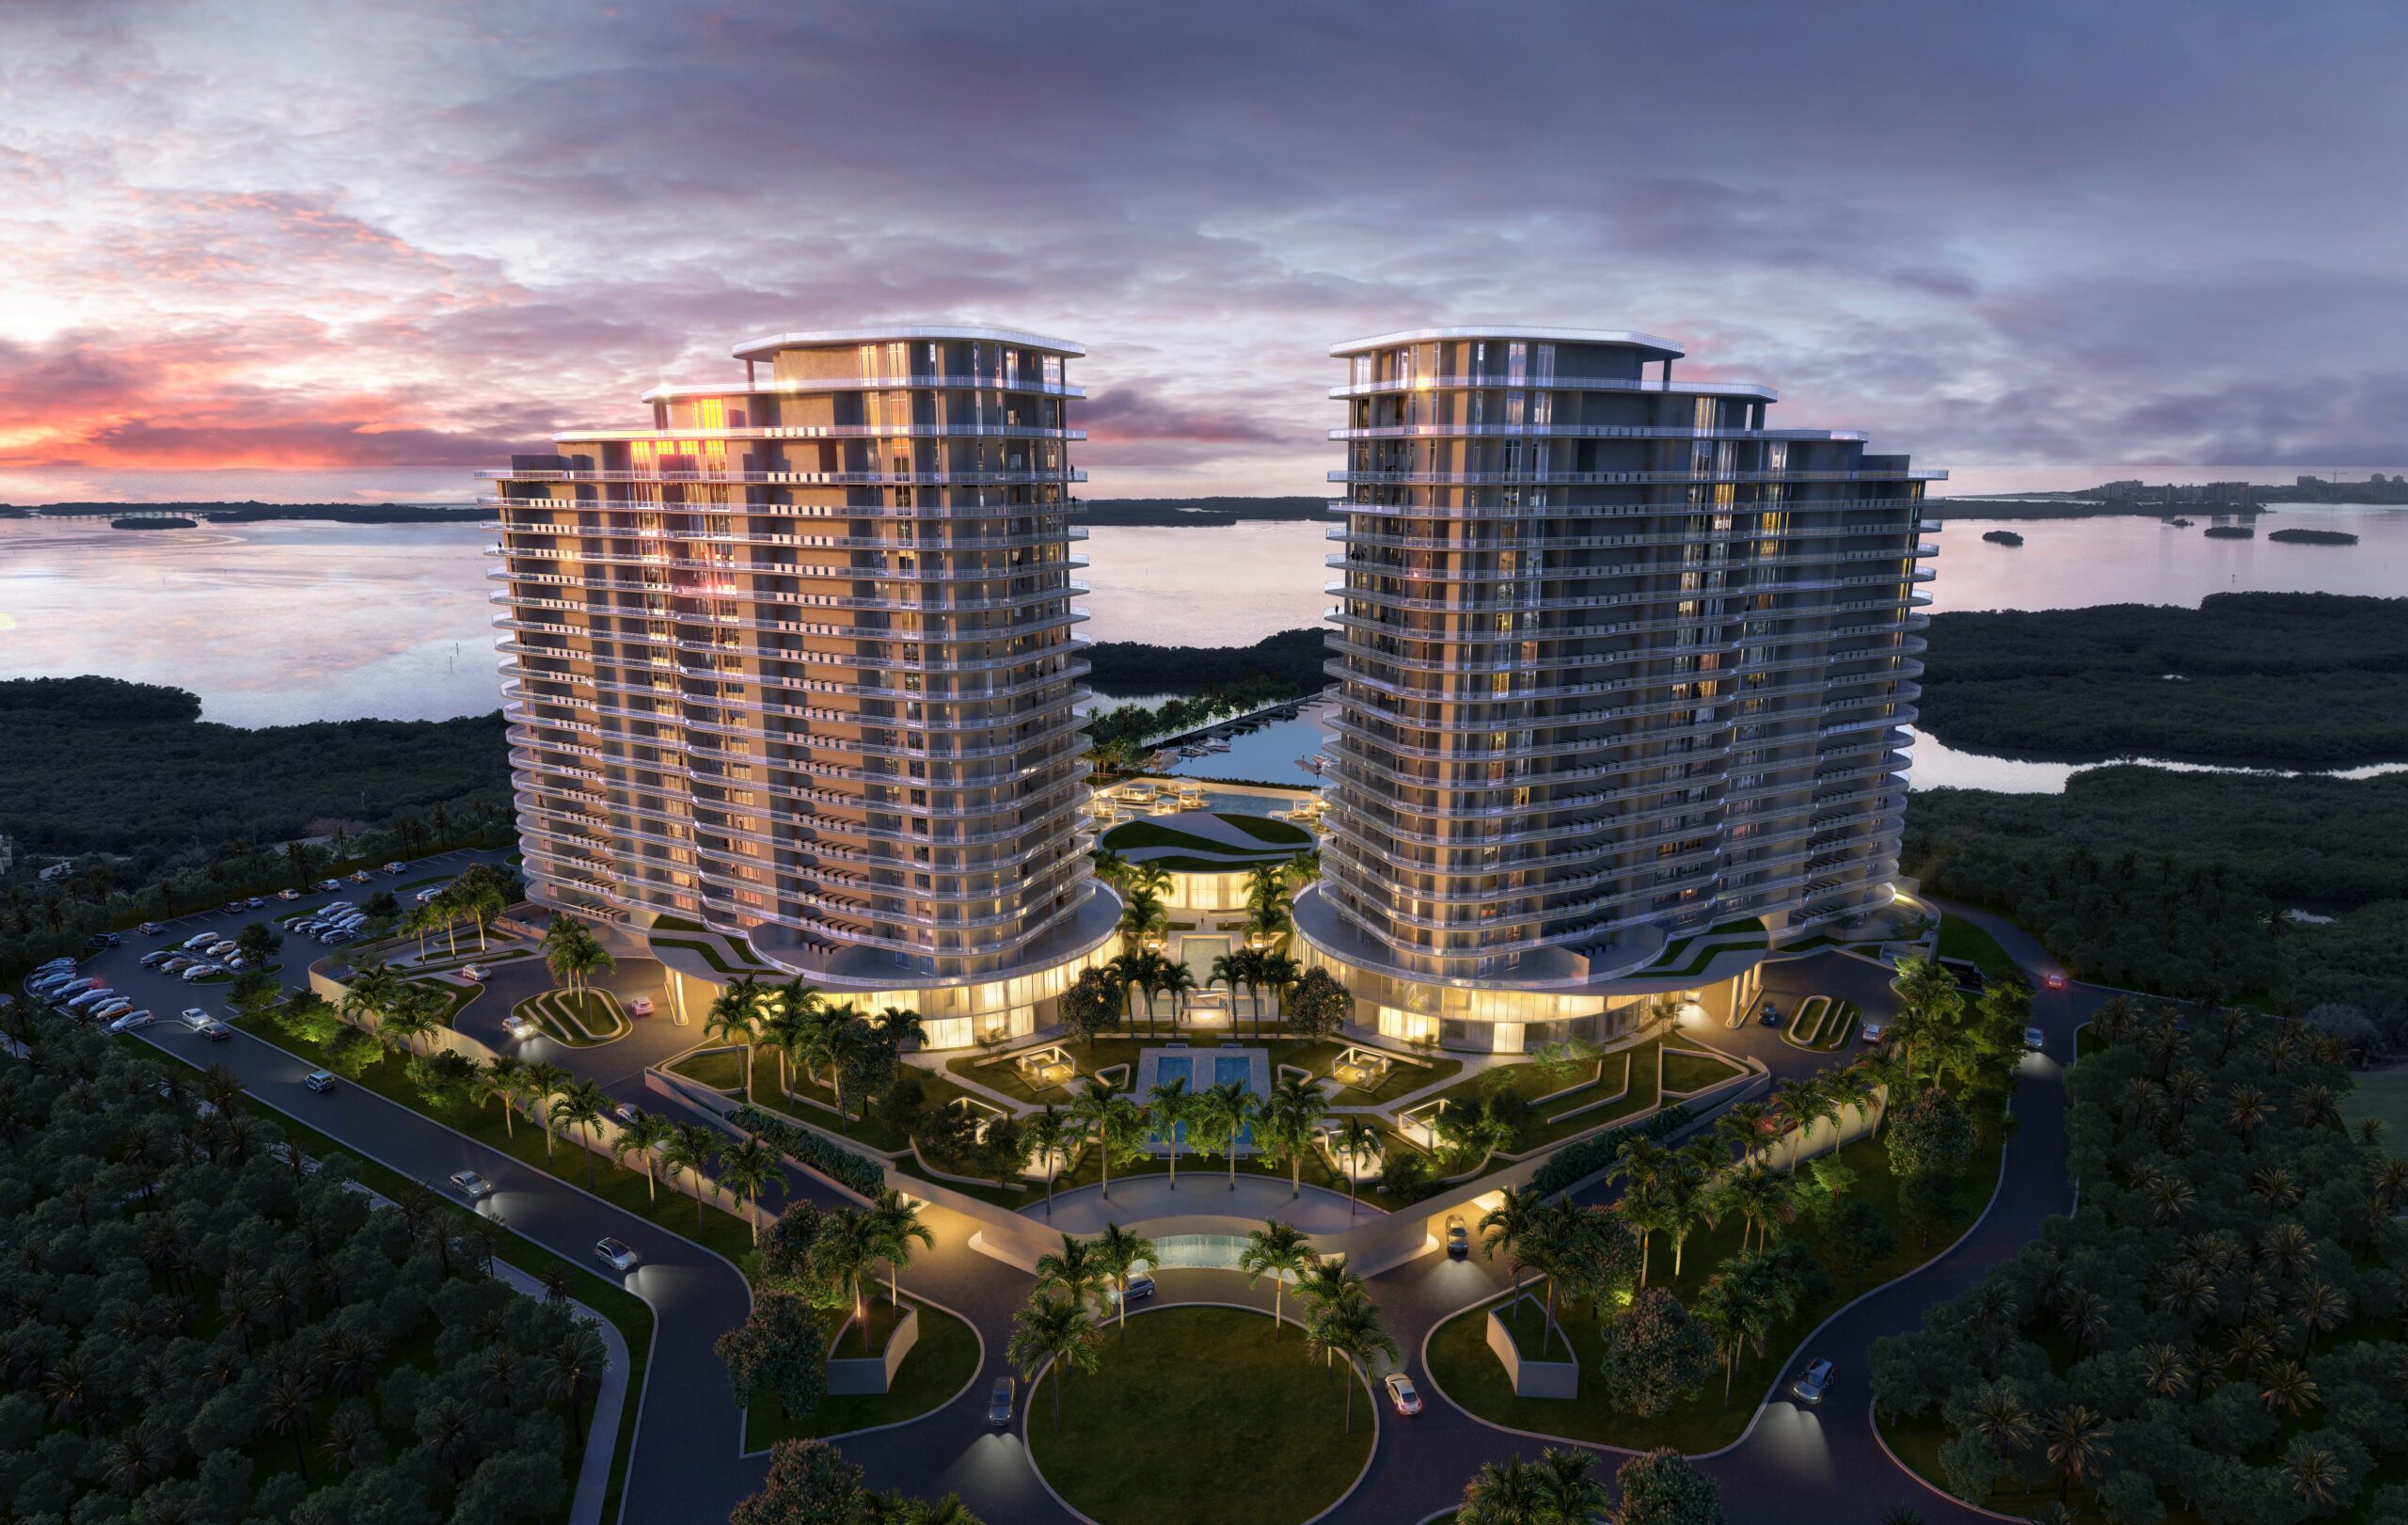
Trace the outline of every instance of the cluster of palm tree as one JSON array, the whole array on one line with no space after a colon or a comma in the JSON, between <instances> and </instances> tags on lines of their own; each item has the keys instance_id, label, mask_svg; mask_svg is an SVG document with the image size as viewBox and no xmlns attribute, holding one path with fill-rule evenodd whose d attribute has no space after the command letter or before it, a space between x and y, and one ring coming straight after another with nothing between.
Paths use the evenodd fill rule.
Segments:
<instances>
[{"instance_id":1,"label":"cluster of palm tree","mask_svg":"<svg viewBox=\"0 0 2408 1525\"><path fill-rule=\"evenodd\" d=\"M369 959L352 971L339 1010L344 1020L370 1031L381 1045L415 1056L420 1052L420 1040L447 1027L451 1005L450 996L437 986L409 978L378 960Z\"/></svg>"},{"instance_id":2,"label":"cluster of palm tree","mask_svg":"<svg viewBox=\"0 0 2408 1525\"><path fill-rule=\"evenodd\" d=\"M1303 965L1280 949L1244 946L1215 957L1209 969L1206 986L1227 985L1233 998L1241 986L1244 987L1254 1016L1256 1036L1261 1036L1264 1015L1261 993L1268 991L1272 1001L1271 1017L1275 1021L1280 1017L1282 999L1303 976Z\"/></svg>"},{"instance_id":3,"label":"cluster of palm tree","mask_svg":"<svg viewBox=\"0 0 2408 1525\"><path fill-rule=\"evenodd\" d=\"M1454 1517L1458 1525L1587 1525L1605 1517L1609 1498L1603 1481L1595 1472L1595 1454L1582 1449L1547 1447L1537 1464L1526 1463L1518 1453L1508 1461L1484 1463L1465 1489L1463 1501Z\"/></svg>"},{"instance_id":4,"label":"cluster of palm tree","mask_svg":"<svg viewBox=\"0 0 2408 1525\"><path fill-rule=\"evenodd\" d=\"M873 1353L867 1293L879 1263L886 1266L888 1305L900 1313L899 1277L912 1262L914 1246L934 1249L934 1233L921 1221L919 1205L888 1187L868 1207L846 1206L821 1215L808 1253L809 1275L823 1286L846 1298L862 1331L863 1355Z\"/></svg>"},{"instance_id":5,"label":"cluster of palm tree","mask_svg":"<svg viewBox=\"0 0 2408 1525\"><path fill-rule=\"evenodd\" d=\"M1291 1282L1306 1309L1303 1319L1307 1355L1320 1357L1326 1366L1342 1358L1368 1378L1374 1355L1396 1360L1399 1347L1386 1332L1363 1279L1347 1267L1342 1258L1325 1257L1313 1250L1301 1230L1275 1219L1266 1219L1262 1228L1250 1231L1236 1266L1248 1275L1250 1286L1269 1276L1275 1286L1275 1341L1284 1329L1284 1295ZM1350 1434L1352 1381L1348 1383L1343 1420Z\"/></svg>"},{"instance_id":6,"label":"cluster of palm tree","mask_svg":"<svg viewBox=\"0 0 2408 1525\"><path fill-rule=\"evenodd\" d=\"M907 1042L926 1041L926 1026L918 1011L891 1006L870 1015L849 1001L828 1001L818 989L799 978L773 986L744 975L724 985L706 1014L704 1028L709 1038L744 1046L745 1095L753 1096L754 1054L765 1045L779 1056L779 1090L791 1096L792 1073L824 1077L843 1127L848 1127L856 1101L865 1118L873 1095L847 1096L847 1075L882 1067L865 1061L880 1059L887 1070Z\"/></svg>"},{"instance_id":7,"label":"cluster of palm tree","mask_svg":"<svg viewBox=\"0 0 2408 1525\"><path fill-rule=\"evenodd\" d=\"M1110 849L1097 848L1091 855L1099 876L1115 889L1123 903L1119 927L1124 947L1133 950L1144 947L1166 931L1169 921L1165 898L1173 881L1168 871L1149 863L1132 862Z\"/></svg>"},{"instance_id":8,"label":"cluster of palm tree","mask_svg":"<svg viewBox=\"0 0 2408 1525\"><path fill-rule=\"evenodd\" d=\"M1556 1311L1559 1288L1572 1298L1598 1302L1628 1281L1635 1250L1632 1229L1613 1212L1560 1198L1551 1201L1535 1186L1509 1187L1477 1224L1484 1257L1507 1256L1512 1263L1513 1295L1519 1298L1524 1272L1534 1271L1546 1278L1545 1325L1540 1352L1543 1359L1556 1331Z\"/></svg>"},{"instance_id":9,"label":"cluster of palm tree","mask_svg":"<svg viewBox=\"0 0 2408 1525\"><path fill-rule=\"evenodd\" d=\"M1193 1090L1183 1078L1155 1085L1142 1104L1127 1090L1101 1078L1092 1078L1067 1108L1048 1104L1023 1120L1036 1166L1045 1175L1049 1218L1054 1177L1069 1170L1089 1144L1098 1146L1103 1197L1108 1199L1113 1167L1131 1165L1146 1156L1149 1138L1167 1145L1171 1185L1174 1190L1181 1148L1202 1157L1226 1157L1228 1189L1234 1190L1238 1155L1245 1148L1291 1168L1292 1195L1301 1195L1301 1167L1320 1140L1330 1115L1329 1101L1318 1086L1299 1075L1281 1076L1267 1096L1257 1097L1236 1080ZM1333 1144L1367 1158L1379 1148L1377 1130L1358 1117L1340 1120L1332 1134Z\"/></svg>"},{"instance_id":10,"label":"cluster of palm tree","mask_svg":"<svg viewBox=\"0 0 2408 1525\"><path fill-rule=\"evenodd\" d=\"M581 998L588 989L588 981L594 973L609 973L616 965L612 955L591 929L565 913L554 915L540 944L541 952L557 986Z\"/></svg>"},{"instance_id":11,"label":"cluster of palm tree","mask_svg":"<svg viewBox=\"0 0 2408 1525\"><path fill-rule=\"evenodd\" d=\"M1154 1032L1155 1000L1158 995L1169 995L1172 1030L1176 1033L1185 1009L1187 999L1198 987L1193 972L1185 963L1143 946L1116 955L1104 967L1122 989L1130 1015L1134 1018L1136 997L1143 994L1149 1033Z\"/></svg>"},{"instance_id":12,"label":"cluster of palm tree","mask_svg":"<svg viewBox=\"0 0 2408 1525\"><path fill-rule=\"evenodd\" d=\"M457 929L462 920L473 923L479 950L486 948L486 929L507 908L508 897L492 876L464 876L431 898L415 905L401 919L396 929L406 935L416 935L420 958L425 954L427 937L438 934L445 938L449 954L457 955Z\"/></svg>"},{"instance_id":13,"label":"cluster of palm tree","mask_svg":"<svg viewBox=\"0 0 2408 1525\"><path fill-rule=\"evenodd\" d=\"M1126 1290L1131 1278L1156 1259L1159 1250L1151 1240L1109 1222L1101 1232L1089 1240L1063 1234L1060 1249L1038 1257L1036 1280L1025 1307L1016 1315L1006 1349L1007 1359L1031 1382L1050 1361L1054 1371L1053 1426L1059 1430L1061 1384L1066 1371L1092 1374L1101 1362L1101 1313L1107 1301L1119 1326L1126 1329Z\"/></svg>"}]
</instances>

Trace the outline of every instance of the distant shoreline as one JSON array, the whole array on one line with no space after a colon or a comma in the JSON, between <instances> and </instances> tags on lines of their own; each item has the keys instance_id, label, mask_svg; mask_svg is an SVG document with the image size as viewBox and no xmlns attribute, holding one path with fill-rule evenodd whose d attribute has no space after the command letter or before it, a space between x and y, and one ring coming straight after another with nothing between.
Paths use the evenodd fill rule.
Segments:
<instances>
[{"instance_id":1,"label":"distant shoreline","mask_svg":"<svg viewBox=\"0 0 2408 1525\"><path fill-rule=\"evenodd\" d=\"M251 502L59 503L40 505L0 504L0 517L23 520L101 518L120 529L194 529L202 524L233 524L274 521L317 520L358 524L447 523L489 519L493 510L475 504L267 503Z\"/></svg>"}]
</instances>

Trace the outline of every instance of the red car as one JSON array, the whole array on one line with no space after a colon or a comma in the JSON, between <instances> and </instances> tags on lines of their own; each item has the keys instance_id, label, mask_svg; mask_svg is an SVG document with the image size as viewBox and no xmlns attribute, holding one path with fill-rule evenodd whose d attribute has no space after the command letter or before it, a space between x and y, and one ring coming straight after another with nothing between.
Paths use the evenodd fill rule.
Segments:
<instances>
[{"instance_id":1,"label":"red car","mask_svg":"<svg viewBox=\"0 0 2408 1525\"><path fill-rule=\"evenodd\" d=\"M2067 988L2067 977L2061 973L2050 973L2044 977L2045 989L2054 992L2062 992Z\"/></svg>"}]
</instances>

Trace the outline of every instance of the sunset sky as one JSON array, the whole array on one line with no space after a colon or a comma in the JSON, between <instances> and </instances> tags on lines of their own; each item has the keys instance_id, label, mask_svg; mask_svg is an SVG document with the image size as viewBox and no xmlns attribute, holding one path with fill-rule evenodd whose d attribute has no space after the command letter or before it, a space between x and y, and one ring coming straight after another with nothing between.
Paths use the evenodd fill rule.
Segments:
<instances>
[{"instance_id":1,"label":"sunset sky","mask_svg":"<svg viewBox=\"0 0 2408 1525\"><path fill-rule=\"evenodd\" d=\"M1080 340L1091 497L1322 492L1336 340L1418 324L1498 322L1642 328L1687 343L1686 372L1774 385L1782 423L1861 427L1974 491L2408 466L2408 5L2383 3L2084 3L1275 4L680 4L4 1L0 23L0 499L444 500L555 427L634 422L642 387L732 374L731 342L792 328L950 318Z\"/></svg>"}]
</instances>

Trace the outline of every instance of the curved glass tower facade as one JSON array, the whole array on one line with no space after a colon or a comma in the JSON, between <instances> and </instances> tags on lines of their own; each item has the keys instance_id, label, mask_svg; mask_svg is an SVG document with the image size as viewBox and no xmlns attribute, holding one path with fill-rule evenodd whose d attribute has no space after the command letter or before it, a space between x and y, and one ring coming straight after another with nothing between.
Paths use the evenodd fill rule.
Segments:
<instances>
[{"instance_id":1,"label":"curved glass tower facade","mask_svg":"<svg viewBox=\"0 0 2408 1525\"><path fill-rule=\"evenodd\" d=\"M1003 329L915 326L780 334L736 346L743 381L647 391L648 427L558 434L554 456L519 457L497 478L506 707L528 876L536 899L640 929L665 915L747 938L758 955L835 990L979 993L922 1003L927 1017L1018 1012L1018 1029L1110 935L1117 908L1093 881L1082 834L1084 675L1070 511L1069 363L1078 344Z\"/></svg>"},{"instance_id":2,"label":"curved glass tower facade","mask_svg":"<svg viewBox=\"0 0 2408 1525\"><path fill-rule=\"evenodd\" d=\"M1913 721L1923 628L1923 484L1905 457L1867 454L1862 434L1767 428L1772 391L1753 385L1674 379L1678 345L1642 334L1589 330L1439 328L1391 334L1334 346L1344 365L1341 489L1328 670L1339 683L1322 883L1298 905L1305 939L1393 1029L1475 1048L1526 1046L1552 1029L1612 1037L1614 1025L1585 1021L1682 982L1662 961L1695 938L1757 924L1760 945L1777 945L1890 903L1905 796L1904 727Z\"/></svg>"}]
</instances>

